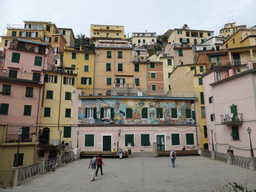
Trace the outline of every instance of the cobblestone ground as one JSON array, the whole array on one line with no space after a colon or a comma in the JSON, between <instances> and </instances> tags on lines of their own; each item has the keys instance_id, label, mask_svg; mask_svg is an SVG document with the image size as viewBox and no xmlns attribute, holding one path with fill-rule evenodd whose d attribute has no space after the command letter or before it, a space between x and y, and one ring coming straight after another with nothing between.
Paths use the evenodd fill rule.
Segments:
<instances>
[{"instance_id":1,"label":"cobblestone ground","mask_svg":"<svg viewBox=\"0 0 256 192\"><path fill-rule=\"evenodd\" d=\"M176 167L172 169L170 159L166 157L155 158L151 157L136 157L121 159L102 159L106 166L103 168L104 176L98 175L95 182L90 182L91 174L91 170L87 169L90 159L81 159L65 166L59 168L54 172L50 172L46 174L40 175L33 179L23 183L18 187L11 189L5 189L6 192L13 191L17 192L32 191L50 191L54 192L61 191L124 191L194 191L220 191L221 185L225 185L229 182L236 182L239 184L247 184L248 189L253 191L256 187L256 171L252 171L247 169L202 157L178 157L176 161Z\"/></svg>"}]
</instances>

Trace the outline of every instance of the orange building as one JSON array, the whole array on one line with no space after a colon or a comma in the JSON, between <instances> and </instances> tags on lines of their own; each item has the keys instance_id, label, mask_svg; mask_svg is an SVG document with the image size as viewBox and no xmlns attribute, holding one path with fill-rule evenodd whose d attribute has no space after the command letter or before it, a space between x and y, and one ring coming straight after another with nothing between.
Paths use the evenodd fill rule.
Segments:
<instances>
[{"instance_id":1,"label":"orange building","mask_svg":"<svg viewBox=\"0 0 256 192\"><path fill-rule=\"evenodd\" d=\"M164 94L164 86L163 69L163 62L157 61L152 61L154 62L149 62L147 65L147 90L148 95L160 95Z\"/></svg>"}]
</instances>

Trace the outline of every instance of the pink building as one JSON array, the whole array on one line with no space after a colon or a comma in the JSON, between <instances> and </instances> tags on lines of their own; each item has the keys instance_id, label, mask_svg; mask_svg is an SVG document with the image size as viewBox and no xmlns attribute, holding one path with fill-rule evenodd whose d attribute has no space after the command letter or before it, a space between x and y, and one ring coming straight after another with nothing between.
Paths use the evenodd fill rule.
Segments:
<instances>
[{"instance_id":1,"label":"pink building","mask_svg":"<svg viewBox=\"0 0 256 192\"><path fill-rule=\"evenodd\" d=\"M251 129L252 144L254 149L254 153L256 153L256 85L255 87L256 80L256 70L252 69L252 65L249 65L251 69L245 71L234 75L233 69L230 69L228 74L226 69L216 68L203 75L203 81L205 100L206 116L209 139L209 149L212 150L212 140L213 138L214 149L222 153L227 153L230 149L235 155L247 157L251 156L249 136L247 130L249 126Z\"/></svg>"},{"instance_id":2,"label":"pink building","mask_svg":"<svg viewBox=\"0 0 256 192\"><path fill-rule=\"evenodd\" d=\"M40 114L42 88L44 80L43 70L50 69L53 64L53 51L50 45L43 43L36 42L18 39L13 40L15 41L8 42L8 47L5 51L5 55L4 64L0 72L0 90L1 88L0 102L1 106L0 111L0 121L2 125L8 125L6 136L6 143L10 140L18 140L17 131L21 126L23 130L22 136L22 140L31 140L33 134L38 135L38 126Z\"/></svg>"}]
</instances>

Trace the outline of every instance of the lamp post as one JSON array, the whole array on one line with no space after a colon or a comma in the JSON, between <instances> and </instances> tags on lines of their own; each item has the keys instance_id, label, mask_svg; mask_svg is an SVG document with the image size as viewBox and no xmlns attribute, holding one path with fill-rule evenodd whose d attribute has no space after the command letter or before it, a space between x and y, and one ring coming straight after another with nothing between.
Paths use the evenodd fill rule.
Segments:
<instances>
[{"instance_id":1,"label":"lamp post","mask_svg":"<svg viewBox=\"0 0 256 192\"><path fill-rule=\"evenodd\" d=\"M212 149L214 152L214 148L213 137L213 130L212 129L210 130L212 137Z\"/></svg>"},{"instance_id":2,"label":"lamp post","mask_svg":"<svg viewBox=\"0 0 256 192\"><path fill-rule=\"evenodd\" d=\"M79 143L78 145L79 141L79 131L77 131L77 148L79 147Z\"/></svg>"},{"instance_id":3,"label":"lamp post","mask_svg":"<svg viewBox=\"0 0 256 192\"><path fill-rule=\"evenodd\" d=\"M59 131L60 138L60 142L59 151L59 156L60 154L61 142L61 140L62 130Z\"/></svg>"},{"instance_id":4,"label":"lamp post","mask_svg":"<svg viewBox=\"0 0 256 192\"><path fill-rule=\"evenodd\" d=\"M117 150L119 150L119 138L121 134L121 129L119 129L118 132L118 143Z\"/></svg>"},{"instance_id":5,"label":"lamp post","mask_svg":"<svg viewBox=\"0 0 256 192\"><path fill-rule=\"evenodd\" d=\"M253 148L252 149L251 135L251 128L248 127L247 131L249 135L250 144L251 156L252 157L254 157Z\"/></svg>"},{"instance_id":6,"label":"lamp post","mask_svg":"<svg viewBox=\"0 0 256 192\"><path fill-rule=\"evenodd\" d=\"M18 167L19 154L19 150L20 138L22 134L22 128L19 128L18 131L18 145L17 152L15 160L15 167Z\"/></svg>"}]
</instances>

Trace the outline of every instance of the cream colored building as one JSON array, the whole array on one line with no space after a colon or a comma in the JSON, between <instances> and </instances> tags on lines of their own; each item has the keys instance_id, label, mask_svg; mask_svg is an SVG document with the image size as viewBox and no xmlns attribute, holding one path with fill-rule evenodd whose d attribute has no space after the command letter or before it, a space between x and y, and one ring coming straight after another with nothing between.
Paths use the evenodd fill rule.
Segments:
<instances>
[{"instance_id":1,"label":"cream colored building","mask_svg":"<svg viewBox=\"0 0 256 192\"><path fill-rule=\"evenodd\" d=\"M62 34L62 35L65 39L67 42L66 46L69 47L75 47L75 37L73 31L73 29L71 28L58 28L60 34Z\"/></svg>"},{"instance_id":2,"label":"cream colored building","mask_svg":"<svg viewBox=\"0 0 256 192\"><path fill-rule=\"evenodd\" d=\"M94 40L95 42L98 39L125 39L124 30L124 26L112 25L107 25L91 24L90 27L90 38Z\"/></svg>"},{"instance_id":3,"label":"cream colored building","mask_svg":"<svg viewBox=\"0 0 256 192\"><path fill-rule=\"evenodd\" d=\"M133 32L132 35L132 45L138 46L149 45L156 45L157 43L156 32L149 32L145 31L147 32Z\"/></svg>"},{"instance_id":4,"label":"cream colored building","mask_svg":"<svg viewBox=\"0 0 256 192\"><path fill-rule=\"evenodd\" d=\"M233 23L227 23L223 26L225 27L221 29L220 30L219 32L222 37L228 37L232 35L232 34L236 32L240 29L244 29L248 26L246 25L242 25L236 26L236 22L231 22Z\"/></svg>"}]
</instances>

